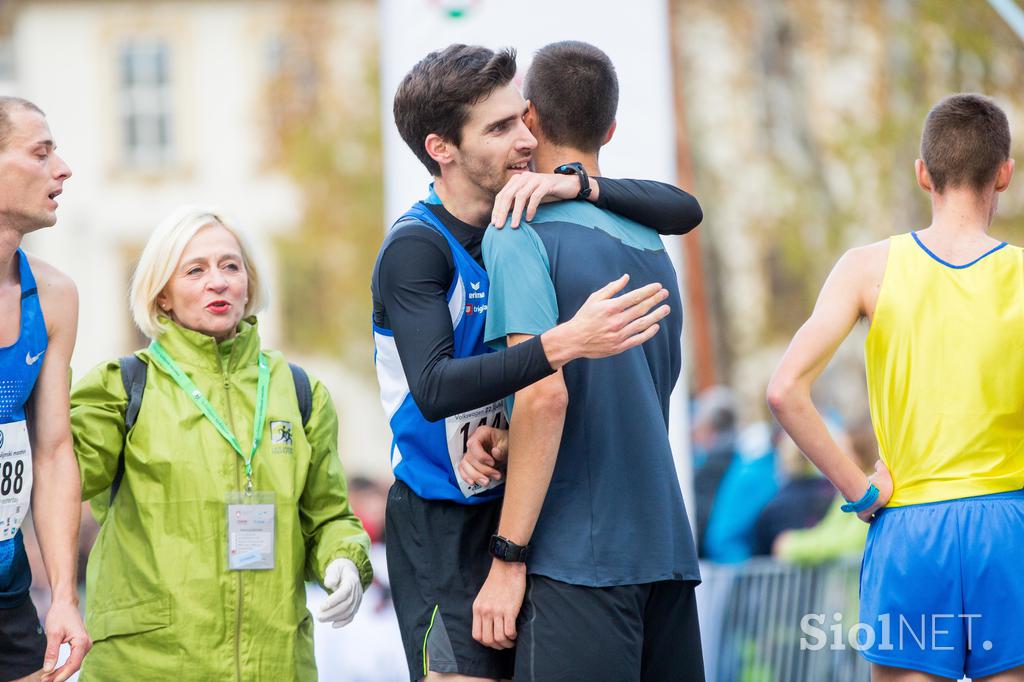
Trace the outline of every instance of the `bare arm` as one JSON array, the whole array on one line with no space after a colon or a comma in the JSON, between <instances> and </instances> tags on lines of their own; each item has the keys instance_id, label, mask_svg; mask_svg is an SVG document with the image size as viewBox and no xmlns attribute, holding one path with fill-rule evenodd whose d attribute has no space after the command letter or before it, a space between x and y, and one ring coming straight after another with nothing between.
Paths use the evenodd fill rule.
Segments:
<instances>
[{"instance_id":1,"label":"bare arm","mask_svg":"<svg viewBox=\"0 0 1024 682\"><path fill-rule=\"evenodd\" d=\"M46 619L47 646L43 670L49 670L56 664L59 645L68 641L72 646L71 656L52 679L62 681L74 673L91 645L78 612L77 573L78 532L80 523L81 487L79 471L73 450L70 429L69 396L69 365L77 334L78 294L73 282L57 270L42 263L34 263L33 268L38 274L39 294L49 338L40 373L28 405L34 484L32 499L33 519L52 595L52 604Z\"/></svg>"},{"instance_id":2,"label":"bare arm","mask_svg":"<svg viewBox=\"0 0 1024 682\"><path fill-rule=\"evenodd\" d=\"M498 534L519 545L528 545L548 490L556 460L563 428L568 396L562 373L559 371L517 392L509 432L509 453L506 486ZM493 559L489 575L474 603L473 637L484 645L499 649L512 647L516 636L516 621L525 590L526 565L522 563L514 563ZM533 337L514 333L508 337L509 347Z\"/></svg>"},{"instance_id":3,"label":"bare arm","mask_svg":"<svg viewBox=\"0 0 1024 682\"><path fill-rule=\"evenodd\" d=\"M517 392L510 426L508 448L516 454L508 460L506 488L498 534L520 545L529 543L547 493L559 449L568 401L568 395L563 376L561 370ZM509 346L528 340L531 336L515 334L508 337Z\"/></svg>"},{"instance_id":4,"label":"bare arm","mask_svg":"<svg viewBox=\"0 0 1024 682\"><path fill-rule=\"evenodd\" d=\"M832 439L824 422L811 400L811 387L859 319L872 313L880 276L878 264L880 258L883 271L886 252L878 244L848 252L839 261L825 282L811 316L797 332L770 380L767 393L768 403L775 417L804 453L829 479L848 500L860 500L869 485L869 479ZM887 503L893 488L880 479L876 483L882 493L873 507L860 514L865 519Z\"/></svg>"}]
</instances>

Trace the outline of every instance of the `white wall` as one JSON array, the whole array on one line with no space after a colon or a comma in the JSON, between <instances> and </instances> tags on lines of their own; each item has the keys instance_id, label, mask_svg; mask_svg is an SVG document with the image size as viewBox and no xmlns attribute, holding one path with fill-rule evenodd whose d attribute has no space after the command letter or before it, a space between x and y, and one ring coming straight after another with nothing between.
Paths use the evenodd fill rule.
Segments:
<instances>
[{"instance_id":1,"label":"white wall","mask_svg":"<svg viewBox=\"0 0 1024 682\"><path fill-rule=\"evenodd\" d=\"M625 3L618 0L590 0L585 3L544 0L470 0L439 2L435 0L381 0L382 88L386 177L386 214L389 221L398 217L410 203L425 196L429 175L398 135L393 119L392 101L399 82L412 66L430 52L458 42L483 45L492 49L516 47L520 74L525 74L535 51L552 42L569 39L590 42L607 53L615 65L619 79L620 95L616 132L613 141L601 151L601 169L611 177L633 177L675 181L674 123L667 25L668 9L664 0ZM444 8L467 7L464 17L452 19Z\"/></svg>"}]
</instances>

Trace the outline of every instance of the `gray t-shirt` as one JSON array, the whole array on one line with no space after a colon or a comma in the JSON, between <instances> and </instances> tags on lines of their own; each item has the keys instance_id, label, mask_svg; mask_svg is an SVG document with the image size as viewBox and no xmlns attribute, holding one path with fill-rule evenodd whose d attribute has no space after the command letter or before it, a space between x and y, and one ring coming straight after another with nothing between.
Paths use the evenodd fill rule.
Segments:
<instances>
[{"instance_id":1,"label":"gray t-shirt","mask_svg":"<svg viewBox=\"0 0 1024 682\"><path fill-rule=\"evenodd\" d=\"M670 395L680 373L682 306L675 271L655 231L578 200L542 206L532 222L517 229L487 230L482 247L491 285L485 340L502 347L508 334L539 334L572 317L593 291L629 272L629 290L658 281L670 291L671 316L662 321L659 333L644 345L608 359L572 361L562 369L570 400L553 477L533 537L528 571L568 583L596 587L645 583L671 579L700 580L696 553L671 452L667 430Z\"/></svg>"}]
</instances>

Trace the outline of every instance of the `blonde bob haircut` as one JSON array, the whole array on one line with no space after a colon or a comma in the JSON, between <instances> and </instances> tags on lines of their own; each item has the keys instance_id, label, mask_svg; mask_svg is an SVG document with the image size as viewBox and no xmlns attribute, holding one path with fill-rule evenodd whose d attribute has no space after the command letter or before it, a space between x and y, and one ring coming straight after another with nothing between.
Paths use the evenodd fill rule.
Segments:
<instances>
[{"instance_id":1,"label":"blonde bob haircut","mask_svg":"<svg viewBox=\"0 0 1024 682\"><path fill-rule=\"evenodd\" d=\"M220 225L229 231L238 241L248 282L248 298L244 311L245 318L264 310L269 298L262 275L262 267L255 262L252 249L244 235L226 214L215 208L187 205L176 209L161 222L150 236L143 250L131 281L129 293L129 308L135 324L148 338L155 339L166 330L166 325L158 319L164 314L157 305L157 298L169 281L187 245L199 230L210 225Z\"/></svg>"}]
</instances>

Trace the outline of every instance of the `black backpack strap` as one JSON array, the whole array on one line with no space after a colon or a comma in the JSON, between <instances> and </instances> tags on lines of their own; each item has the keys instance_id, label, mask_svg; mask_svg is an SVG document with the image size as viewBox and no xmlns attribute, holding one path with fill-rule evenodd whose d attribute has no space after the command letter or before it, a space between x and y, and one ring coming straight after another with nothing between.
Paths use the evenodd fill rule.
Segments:
<instances>
[{"instance_id":1,"label":"black backpack strap","mask_svg":"<svg viewBox=\"0 0 1024 682\"><path fill-rule=\"evenodd\" d=\"M295 387L295 391L303 426L305 428L310 420L313 406L313 400L311 384L308 376L303 368L293 363L289 363L289 367L291 371Z\"/></svg>"},{"instance_id":2,"label":"black backpack strap","mask_svg":"<svg viewBox=\"0 0 1024 682\"><path fill-rule=\"evenodd\" d=\"M122 381L128 399L125 415L125 440L137 420L142 401L147 379L148 364L134 355L120 357L119 362ZM113 503L125 472L125 445L122 443L117 469L111 485L109 505Z\"/></svg>"}]
</instances>

